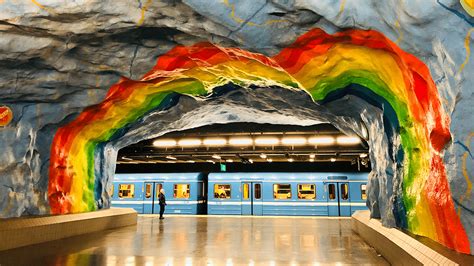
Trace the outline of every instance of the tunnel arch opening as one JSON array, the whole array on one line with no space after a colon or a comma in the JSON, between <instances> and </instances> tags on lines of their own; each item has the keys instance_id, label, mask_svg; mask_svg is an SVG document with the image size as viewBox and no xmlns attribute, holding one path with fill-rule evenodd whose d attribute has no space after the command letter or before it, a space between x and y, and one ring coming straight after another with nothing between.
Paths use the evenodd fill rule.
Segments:
<instances>
[{"instance_id":1,"label":"tunnel arch opening","mask_svg":"<svg viewBox=\"0 0 474 266\"><path fill-rule=\"evenodd\" d=\"M265 92L281 88L289 93L306 92L316 104L322 108L316 116L329 121L343 132L353 132L360 136L364 136L363 127L368 129L372 167L369 189L369 207L373 216L380 216L385 225L402 227L416 234L427 236L455 249L468 253L469 245L466 233L455 212L441 155L445 144L450 141L449 122L442 110L436 88L425 65L413 56L404 52L381 34L373 31L352 30L329 35L317 29L302 36L291 46L272 58L232 48L221 48L211 44L203 43L188 47L177 47L159 58L156 66L139 81L123 79L111 88L105 100L100 104L87 109L74 121L58 130L53 142L49 176L49 200L52 213L65 213L95 210L100 205L99 200L107 201L106 190L102 189L98 200L97 181L109 183L110 177L107 173L114 167L110 158L115 158L118 145L111 144L119 135L131 132L129 127L153 110L165 111L176 102L177 95L187 95L198 102L207 97L225 98L229 83L251 91L251 86L266 88ZM255 99L265 98L261 90L255 97L231 107L255 106ZM201 122L206 119L197 115L193 116L193 124ZM281 98L280 103L288 102L289 98ZM354 119L359 119L361 123L351 124ZM247 122L263 117L257 115ZM262 106L251 110L263 111ZM303 116L292 114L291 119ZM230 91L237 91L234 86Z\"/></svg>"}]
</instances>

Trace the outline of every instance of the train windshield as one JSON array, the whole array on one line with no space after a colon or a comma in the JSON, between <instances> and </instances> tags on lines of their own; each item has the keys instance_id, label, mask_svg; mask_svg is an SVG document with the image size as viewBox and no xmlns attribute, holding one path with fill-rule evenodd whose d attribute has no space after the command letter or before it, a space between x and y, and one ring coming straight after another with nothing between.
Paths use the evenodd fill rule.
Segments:
<instances>
[{"instance_id":1,"label":"train windshield","mask_svg":"<svg viewBox=\"0 0 474 266\"><path fill-rule=\"evenodd\" d=\"M274 199L291 199L291 184L275 184L273 185Z\"/></svg>"},{"instance_id":2,"label":"train windshield","mask_svg":"<svg viewBox=\"0 0 474 266\"><path fill-rule=\"evenodd\" d=\"M214 198L229 199L231 198L231 185L229 184L215 184L214 187Z\"/></svg>"}]
</instances>

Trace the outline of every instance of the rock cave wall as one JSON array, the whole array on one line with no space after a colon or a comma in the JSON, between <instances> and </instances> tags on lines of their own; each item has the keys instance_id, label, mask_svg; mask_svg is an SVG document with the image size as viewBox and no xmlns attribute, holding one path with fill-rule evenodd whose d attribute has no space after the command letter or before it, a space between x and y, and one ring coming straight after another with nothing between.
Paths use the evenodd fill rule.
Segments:
<instances>
[{"instance_id":1,"label":"rock cave wall","mask_svg":"<svg viewBox=\"0 0 474 266\"><path fill-rule=\"evenodd\" d=\"M0 1L0 106L8 106L13 112L13 121L0 129L0 218L92 210L108 206L107 179L113 169L117 148L124 144L124 136L129 136L155 113L170 109L174 106L164 102L137 114L124 125L111 124L115 131L100 141L98 136L87 136L81 146L86 151L88 140L93 139L103 144L92 152L91 158L81 157L90 165L81 170L73 169L74 162L63 161L55 165L50 156L62 147L54 140L78 121L84 122L84 116L93 112L117 92L172 76L173 67L156 64L158 58L165 60L164 54L180 45L191 46L204 41L223 47L237 47L243 49L231 55L257 62L260 66L249 73L230 77L222 72L209 73L226 77L225 84L233 82L253 96L251 86L270 87L275 86L289 90L302 90L310 93L320 116L312 122L323 120L331 121L342 129L364 123L369 130L372 168L368 203L374 217L380 217L385 226L397 226L431 238L464 253L472 253L474 246L474 202L472 188L474 157L471 151L474 126L472 118L474 91L473 65L470 52L474 29L473 8L468 1L443 0L423 1L329 1L282 0L278 1L202 1L196 0L174 1L53 1ZM350 43L357 46L386 39L394 48L379 56L394 56L398 47L421 62L419 68L428 67L422 79L433 85L428 94L412 95L426 119L410 115L426 132L420 135L425 146L408 150L401 137L407 126L395 107L387 103L390 95L379 97L366 93L363 88L372 88L373 84L351 81L360 85L340 84L336 93L320 95L304 82L305 75L298 76L282 51L291 48L299 37L320 29L335 37L319 38L325 42L340 45L356 38L349 33L351 29L362 32L372 30L378 34L361 37L361 43ZM93 180L85 181L91 192L90 200L69 200L67 192L56 186L54 169L83 172ZM421 150L429 151L419 158L432 160L428 172L406 177L408 153ZM209 86L209 79L192 91L171 89L191 96L196 101L212 92L215 86ZM364 56L365 64L373 64L379 76L391 76L396 69L376 64L382 57ZM340 50L339 65L354 63L351 50ZM403 187L412 183L421 180L416 194L403 200L407 193ZM415 74L404 80L409 90L415 88L420 80ZM416 197L439 201L441 205L426 205ZM328 77L335 66L319 72L321 77ZM52 191L61 191L61 201L55 202ZM423 211L432 214L428 220L418 218ZM455 219L460 221L443 227L438 224ZM363 49L380 50L385 48L374 44ZM404 92L391 90L393 96L402 98ZM251 102L245 105L258 112L258 105ZM194 68L183 64L177 73ZM340 103L349 104L352 108L340 110ZM145 73L156 75L145 83ZM99 192L94 186L97 178L102 188ZM424 97L432 102L423 107ZM189 106L199 106L196 102L190 101ZM433 208L447 209L437 213ZM391 119L395 111L399 119ZM219 49L228 55L231 50ZM188 53L187 59L197 59ZM220 103L225 106L227 97ZM316 73L318 65L312 65ZM136 135L137 142L143 136Z\"/></svg>"}]
</instances>

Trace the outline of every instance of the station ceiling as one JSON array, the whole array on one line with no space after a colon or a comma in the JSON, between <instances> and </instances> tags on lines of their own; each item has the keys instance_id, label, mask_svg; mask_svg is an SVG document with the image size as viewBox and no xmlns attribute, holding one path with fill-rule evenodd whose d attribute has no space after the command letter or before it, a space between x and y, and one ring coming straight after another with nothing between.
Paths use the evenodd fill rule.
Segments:
<instances>
[{"instance_id":1,"label":"station ceiling","mask_svg":"<svg viewBox=\"0 0 474 266\"><path fill-rule=\"evenodd\" d=\"M300 126L241 123L233 123L229 124L218 124L182 131L169 133L158 138L145 140L119 150L117 164L184 164L207 163L211 164L222 163L232 164L239 163L243 164L278 163L338 163L345 162L365 166L369 164L368 152L369 148L366 141L356 136L348 136L344 134L330 124L322 124L304 127Z\"/></svg>"}]
</instances>

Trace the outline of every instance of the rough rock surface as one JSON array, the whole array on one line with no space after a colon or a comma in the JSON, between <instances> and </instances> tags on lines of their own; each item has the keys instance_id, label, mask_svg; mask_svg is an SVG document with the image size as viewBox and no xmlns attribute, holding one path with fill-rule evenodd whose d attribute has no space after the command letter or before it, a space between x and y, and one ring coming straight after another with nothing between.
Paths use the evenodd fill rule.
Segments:
<instances>
[{"instance_id":1,"label":"rough rock surface","mask_svg":"<svg viewBox=\"0 0 474 266\"><path fill-rule=\"evenodd\" d=\"M9 106L15 112L11 125L0 129L0 218L48 213L47 191L50 146L56 129L74 119L85 107L101 102L110 86L122 76L134 79L139 78L155 64L156 58L177 44L191 44L205 40L224 46L240 47L271 56L293 42L296 37L312 28L321 28L330 33L349 28L374 29L381 32L397 43L404 50L415 55L428 65L443 100L443 106L451 118L452 141L444 155L452 195L464 226L468 231L472 251L474 247L474 199L472 189L474 170L473 137L474 65L468 48L472 46L474 20L456 0L403 1L332 1L286 0L210 1L202 0L166 1L80 0L72 1L42 0L35 1L19 0L0 0L0 104ZM389 172L371 180L370 200L381 206L387 206L393 187L400 186L385 178L392 171L389 156L383 153L387 140L375 133L384 125L373 125L369 129L370 141L374 177L385 171ZM369 111L367 105L359 104L357 99L345 99L352 104L351 110L361 113L360 122L374 121L378 113ZM382 208L374 208L373 216L381 215L386 225L393 225L394 221ZM109 158L114 158L116 148L129 143L117 141L109 144ZM337 110L337 103L331 103L324 107L345 117L344 110ZM242 112L258 111L258 104L250 103ZM187 124L174 123L169 129L177 129ZM313 118L312 124L323 119L331 121L328 117ZM135 134L134 142L146 136ZM227 102L223 100L221 104L232 106L232 101ZM340 128L351 123L340 122ZM114 162L108 161L106 166L112 167ZM137 129L147 121L145 117ZM312 119L299 121L306 124ZM295 114L289 109L287 115Z\"/></svg>"}]
</instances>

